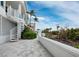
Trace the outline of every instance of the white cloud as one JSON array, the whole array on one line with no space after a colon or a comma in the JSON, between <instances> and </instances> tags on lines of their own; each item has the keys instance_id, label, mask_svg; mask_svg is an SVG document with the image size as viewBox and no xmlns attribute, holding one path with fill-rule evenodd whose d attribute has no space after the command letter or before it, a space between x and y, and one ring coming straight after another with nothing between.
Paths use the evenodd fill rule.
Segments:
<instances>
[{"instance_id":1,"label":"white cloud","mask_svg":"<svg viewBox=\"0 0 79 59\"><path fill-rule=\"evenodd\" d=\"M56 25L59 23L55 22L52 21L51 23L50 20L48 17L38 17L39 21L36 25L36 29L38 29L38 28L42 30L46 28L52 28L52 30L56 30Z\"/></svg>"},{"instance_id":2,"label":"white cloud","mask_svg":"<svg viewBox=\"0 0 79 59\"><path fill-rule=\"evenodd\" d=\"M38 23L36 27L36 30L38 28L42 30L46 28L53 28L51 29L56 30L56 26L51 24L46 24L42 22L40 23Z\"/></svg>"},{"instance_id":3,"label":"white cloud","mask_svg":"<svg viewBox=\"0 0 79 59\"><path fill-rule=\"evenodd\" d=\"M48 17L44 17L38 16L36 17L41 21L46 19ZM35 18L33 15L32 18Z\"/></svg>"},{"instance_id":4,"label":"white cloud","mask_svg":"<svg viewBox=\"0 0 79 59\"><path fill-rule=\"evenodd\" d=\"M53 2L49 1L51 2L46 1L48 2L43 1L45 2L41 1L43 2L35 2L41 4L49 8L55 7L56 5L56 8L59 8L57 9L63 12L57 14L61 16L64 18L67 18L65 19L72 21L69 23L73 22L71 23L74 24L69 27L79 27L79 3L77 2L63 2L65 1L60 2L62 1L58 2L53 1L55 2L51 1ZM52 12L53 12L53 11L52 10Z\"/></svg>"},{"instance_id":5,"label":"white cloud","mask_svg":"<svg viewBox=\"0 0 79 59\"><path fill-rule=\"evenodd\" d=\"M48 17L45 17L37 16L39 22L44 21L46 21L44 20ZM33 19L36 17L32 16L32 20ZM34 20L31 21L34 22Z\"/></svg>"},{"instance_id":6,"label":"white cloud","mask_svg":"<svg viewBox=\"0 0 79 59\"><path fill-rule=\"evenodd\" d=\"M45 20L45 17L36 17L40 20L38 21L41 21Z\"/></svg>"}]
</instances>

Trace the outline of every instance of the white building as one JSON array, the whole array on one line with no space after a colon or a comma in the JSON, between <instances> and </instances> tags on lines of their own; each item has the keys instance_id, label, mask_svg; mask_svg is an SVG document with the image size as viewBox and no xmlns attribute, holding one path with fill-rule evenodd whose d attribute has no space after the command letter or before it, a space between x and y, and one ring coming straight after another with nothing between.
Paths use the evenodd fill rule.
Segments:
<instances>
[{"instance_id":1,"label":"white building","mask_svg":"<svg viewBox=\"0 0 79 59\"><path fill-rule=\"evenodd\" d=\"M1 44L8 41L16 41L20 39L21 37L21 32L22 32L24 28L24 24L26 27L26 22L27 18L25 5L24 2L20 1L0 1L0 44Z\"/></svg>"}]
</instances>

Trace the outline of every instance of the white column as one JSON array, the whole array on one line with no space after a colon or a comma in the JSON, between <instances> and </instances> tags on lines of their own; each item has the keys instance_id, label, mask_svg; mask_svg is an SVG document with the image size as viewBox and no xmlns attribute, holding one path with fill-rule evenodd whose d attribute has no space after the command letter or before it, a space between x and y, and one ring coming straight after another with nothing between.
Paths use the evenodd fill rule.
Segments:
<instances>
[{"instance_id":1,"label":"white column","mask_svg":"<svg viewBox=\"0 0 79 59\"><path fill-rule=\"evenodd\" d=\"M1 18L1 40L2 38L2 16L0 16Z\"/></svg>"},{"instance_id":2,"label":"white column","mask_svg":"<svg viewBox=\"0 0 79 59\"><path fill-rule=\"evenodd\" d=\"M6 1L4 1L4 9L6 9Z\"/></svg>"},{"instance_id":3,"label":"white column","mask_svg":"<svg viewBox=\"0 0 79 59\"><path fill-rule=\"evenodd\" d=\"M8 15L12 16L11 15L11 6L8 6L8 10L6 11L8 11Z\"/></svg>"},{"instance_id":4,"label":"white column","mask_svg":"<svg viewBox=\"0 0 79 59\"><path fill-rule=\"evenodd\" d=\"M19 3L19 7L18 10L21 15L21 5Z\"/></svg>"}]
</instances>

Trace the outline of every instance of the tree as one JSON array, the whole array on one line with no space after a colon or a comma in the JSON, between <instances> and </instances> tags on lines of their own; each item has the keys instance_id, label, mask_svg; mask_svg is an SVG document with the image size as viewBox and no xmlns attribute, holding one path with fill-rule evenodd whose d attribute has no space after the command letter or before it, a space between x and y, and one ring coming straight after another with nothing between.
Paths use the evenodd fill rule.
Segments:
<instances>
[{"instance_id":1,"label":"tree","mask_svg":"<svg viewBox=\"0 0 79 59\"><path fill-rule=\"evenodd\" d=\"M43 30L42 33L48 33L49 31L49 29L47 28Z\"/></svg>"},{"instance_id":2,"label":"tree","mask_svg":"<svg viewBox=\"0 0 79 59\"><path fill-rule=\"evenodd\" d=\"M35 15L35 14L34 10L29 11L31 12L27 11L26 14L27 12L30 16L30 26L31 24L31 17Z\"/></svg>"},{"instance_id":3,"label":"tree","mask_svg":"<svg viewBox=\"0 0 79 59\"><path fill-rule=\"evenodd\" d=\"M58 31L52 31L52 35L58 35Z\"/></svg>"},{"instance_id":4,"label":"tree","mask_svg":"<svg viewBox=\"0 0 79 59\"><path fill-rule=\"evenodd\" d=\"M61 26L57 25L57 28L58 33L57 38L59 38L59 31L58 30L60 27Z\"/></svg>"},{"instance_id":5,"label":"tree","mask_svg":"<svg viewBox=\"0 0 79 59\"><path fill-rule=\"evenodd\" d=\"M57 32L60 26L58 24L57 27Z\"/></svg>"},{"instance_id":6,"label":"tree","mask_svg":"<svg viewBox=\"0 0 79 59\"><path fill-rule=\"evenodd\" d=\"M38 18L36 16L34 19L35 22L38 22Z\"/></svg>"},{"instance_id":7,"label":"tree","mask_svg":"<svg viewBox=\"0 0 79 59\"><path fill-rule=\"evenodd\" d=\"M69 31L69 35L68 38L72 40L75 40L76 35L74 29L73 28Z\"/></svg>"},{"instance_id":8,"label":"tree","mask_svg":"<svg viewBox=\"0 0 79 59\"><path fill-rule=\"evenodd\" d=\"M66 35L66 33L64 29L62 28L61 27L59 34L59 38L63 40L63 39L67 38L65 37Z\"/></svg>"},{"instance_id":9,"label":"tree","mask_svg":"<svg viewBox=\"0 0 79 59\"><path fill-rule=\"evenodd\" d=\"M36 24L37 21L38 23L38 18L36 16L34 19L34 28Z\"/></svg>"},{"instance_id":10,"label":"tree","mask_svg":"<svg viewBox=\"0 0 79 59\"><path fill-rule=\"evenodd\" d=\"M35 27L36 23L35 22L38 22L38 18L36 17L35 12L34 10L29 11L31 12L27 11L26 14L27 12L30 16L30 21L29 25L31 28L31 17L34 16L34 20L33 18L34 21L34 25L33 30L35 30Z\"/></svg>"},{"instance_id":11,"label":"tree","mask_svg":"<svg viewBox=\"0 0 79 59\"><path fill-rule=\"evenodd\" d=\"M52 32L49 31L53 28L47 28L45 29L41 32L46 34L45 35L46 37L50 37L52 33Z\"/></svg>"}]
</instances>

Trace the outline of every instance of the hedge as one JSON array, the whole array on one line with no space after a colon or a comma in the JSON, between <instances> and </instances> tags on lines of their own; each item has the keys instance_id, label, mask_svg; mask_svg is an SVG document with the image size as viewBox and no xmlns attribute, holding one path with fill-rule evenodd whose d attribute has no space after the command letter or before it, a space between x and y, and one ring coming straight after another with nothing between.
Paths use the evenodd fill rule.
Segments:
<instances>
[{"instance_id":1,"label":"hedge","mask_svg":"<svg viewBox=\"0 0 79 59\"><path fill-rule=\"evenodd\" d=\"M21 35L21 38L24 39L35 39L37 36L37 34L30 29L29 28L25 28Z\"/></svg>"}]
</instances>

